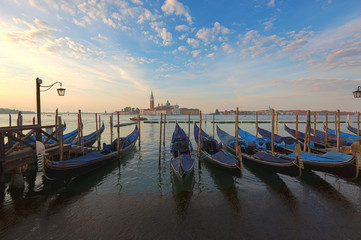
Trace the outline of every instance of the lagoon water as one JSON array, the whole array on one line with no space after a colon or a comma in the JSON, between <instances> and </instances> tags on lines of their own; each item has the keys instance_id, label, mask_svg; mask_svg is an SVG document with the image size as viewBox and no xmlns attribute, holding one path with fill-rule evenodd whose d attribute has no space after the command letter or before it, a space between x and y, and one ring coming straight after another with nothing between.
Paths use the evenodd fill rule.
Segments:
<instances>
[{"instance_id":1,"label":"lagoon water","mask_svg":"<svg viewBox=\"0 0 361 240\"><path fill-rule=\"evenodd\" d=\"M131 154L112 164L66 183L54 183L45 180L41 172L31 176L26 176L26 185L24 191L14 192L8 189L9 177L4 178L5 184L0 185L0 239L239 239L360 239L361 231L361 181L346 181L327 174L315 172L307 173L298 179L253 168L244 162L241 176L233 176L202 161L196 165L194 173L186 184L182 185L173 179L169 163L170 157L169 146L175 123L166 124L165 144L161 151L161 160L159 166L159 124L141 123L141 142ZM95 114L83 114L84 136L95 130ZM62 119L67 125L66 133L76 128L77 114L62 114ZM101 138L102 142L110 143L109 115L102 115L106 128ZM202 127L208 134L212 135L212 116L208 116ZM42 114L43 125L54 124L54 115ZM240 123L240 127L255 134L255 123ZM134 125L120 127L121 136L127 135L134 129ZM219 124L220 128L230 133L234 133L234 124ZM167 116L167 120L185 121L189 116ZM216 116L216 121L234 121L234 116ZM0 115L0 126L8 126L8 115ZM255 121L255 116L240 116L239 122ZM295 116L279 116L279 121L294 121ZM31 124L33 115L23 115L24 124ZM191 123L190 138L195 149L196 144L193 134L193 127ZM279 135L287 136L283 129L283 124L278 124ZM121 116L120 123L130 122L129 116ZM270 121L271 116L259 116L259 121ZM188 133L188 123L180 123L181 127ZM271 123L262 123L260 127L270 129ZM151 120L159 120L159 116L147 116ZM347 132L346 124L342 123L341 130ZM13 126L16 122L16 116L12 115ZM306 116L300 116L298 121L304 121ZM303 131L305 125L301 124L298 128ZM317 129L321 129L322 123L317 123ZM198 120L198 116L191 116L192 120ZM323 120L324 116L319 116L319 121ZM356 117L351 117L351 122L355 121ZM294 128L294 123L288 125ZM335 128L331 123L329 128Z\"/></svg>"}]
</instances>

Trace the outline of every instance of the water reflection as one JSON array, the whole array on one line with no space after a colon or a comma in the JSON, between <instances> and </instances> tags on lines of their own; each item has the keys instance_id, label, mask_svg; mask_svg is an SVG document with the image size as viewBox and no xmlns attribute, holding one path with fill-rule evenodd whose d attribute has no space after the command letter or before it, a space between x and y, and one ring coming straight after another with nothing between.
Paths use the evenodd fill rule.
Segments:
<instances>
[{"instance_id":1,"label":"water reflection","mask_svg":"<svg viewBox=\"0 0 361 240\"><path fill-rule=\"evenodd\" d=\"M243 166L254 175L264 183L265 183L268 188L272 191L279 195L282 201L287 205L293 208L297 208L297 199L290 190L286 184L278 174L274 172L268 171L264 169L263 169L249 161L243 161Z\"/></svg>"},{"instance_id":2,"label":"water reflection","mask_svg":"<svg viewBox=\"0 0 361 240\"><path fill-rule=\"evenodd\" d=\"M231 172L221 169L211 164L206 161L203 161L202 164L207 169L217 188L223 194L225 198L228 202L230 207L234 210L238 212L240 207L240 202L237 189L234 178L234 174L235 175L240 178L242 176L240 171L238 171L233 174L231 174Z\"/></svg>"},{"instance_id":3,"label":"water reflection","mask_svg":"<svg viewBox=\"0 0 361 240\"><path fill-rule=\"evenodd\" d=\"M319 193L322 197L327 199L339 206L342 206L348 208L354 208L353 204L344 196L333 186L328 182L323 179L317 174L311 171L304 171L302 175L299 179L302 185L307 185L307 192L309 188L310 188Z\"/></svg>"},{"instance_id":4,"label":"water reflection","mask_svg":"<svg viewBox=\"0 0 361 240\"><path fill-rule=\"evenodd\" d=\"M193 191L195 183L195 175L193 170L186 181L182 183L176 175L172 171L170 175L172 184L172 192L173 196L176 206L176 211L178 216L182 216L186 215L188 209L190 204L190 201L193 195Z\"/></svg>"}]
</instances>

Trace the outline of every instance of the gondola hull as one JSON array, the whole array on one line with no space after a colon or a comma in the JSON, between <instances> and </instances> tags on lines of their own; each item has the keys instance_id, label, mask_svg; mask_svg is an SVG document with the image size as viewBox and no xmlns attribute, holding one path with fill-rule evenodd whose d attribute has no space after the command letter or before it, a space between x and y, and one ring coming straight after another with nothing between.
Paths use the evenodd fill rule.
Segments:
<instances>
[{"instance_id":1,"label":"gondola hull","mask_svg":"<svg viewBox=\"0 0 361 240\"><path fill-rule=\"evenodd\" d=\"M241 151L242 160L248 161L251 164L255 166L259 167L268 171L270 171L286 175L293 177L297 177L301 176L302 172L302 171L297 164L293 161L288 161L290 162L286 164L284 163L272 163L266 162L256 158L249 154L242 152ZM222 143L223 148L227 151L233 154L236 154L235 149L228 146Z\"/></svg>"}]
</instances>

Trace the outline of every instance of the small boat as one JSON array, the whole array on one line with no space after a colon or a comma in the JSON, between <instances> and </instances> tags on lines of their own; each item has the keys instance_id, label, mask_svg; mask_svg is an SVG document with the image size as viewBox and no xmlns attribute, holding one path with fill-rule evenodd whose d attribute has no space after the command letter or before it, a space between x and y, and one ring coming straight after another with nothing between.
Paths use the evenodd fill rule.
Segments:
<instances>
[{"instance_id":1,"label":"small boat","mask_svg":"<svg viewBox=\"0 0 361 240\"><path fill-rule=\"evenodd\" d=\"M102 152L92 151L82 156L67 160L61 161L51 161L43 157L43 166L45 177L50 180L61 180L70 179L89 172L106 165L110 163L120 156L123 156L129 153L134 147L139 135L137 126L134 131L126 137L122 138L120 147L120 153L118 154L116 146L118 141L116 140L112 143L108 145L104 143Z\"/></svg>"},{"instance_id":2,"label":"small boat","mask_svg":"<svg viewBox=\"0 0 361 240\"><path fill-rule=\"evenodd\" d=\"M130 120L134 121L138 121L138 117L134 117L130 118ZM147 118L143 117L139 117L140 122L141 121L146 120L149 120Z\"/></svg>"},{"instance_id":3,"label":"small boat","mask_svg":"<svg viewBox=\"0 0 361 240\"><path fill-rule=\"evenodd\" d=\"M121 123L120 122L119 127L127 126L135 124L138 124L135 122L130 122L126 123ZM118 127L118 124L117 124L115 125L114 126L114 127Z\"/></svg>"},{"instance_id":4,"label":"small boat","mask_svg":"<svg viewBox=\"0 0 361 240\"><path fill-rule=\"evenodd\" d=\"M357 160L356 155L350 156L350 155L334 151L328 151L327 153L319 154L313 154L302 152L302 159L304 166L305 170L311 170L329 173L334 175L338 177L349 179L354 179L358 177L359 172L356 160ZM284 154L280 156L294 159L297 157L294 153L294 144L285 144L284 137L274 134L274 142L276 143L275 148L278 154ZM264 137L269 138L272 133L264 129L258 127L258 132Z\"/></svg>"},{"instance_id":5,"label":"small boat","mask_svg":"<svg viewBox=\"0 0 361 240\"><path fill-rule=\"evenodd\" d=\"M209 136L202 130L201 131L201 158L203 158L212 164L223 169L228 170L235 173L240 173L241 169L241 166L240 161L237 160L229 154L225 153L222 149L222 144L217 142L215 139ZM194 134L195 140L198 146L199 128L194 122Z\"/></svg>"},{"instance_id":6,"label":"small boat","mask_svg":"<svg viewBox=\"0 0 361 240\"><path fill-rule=\"evenodd\" d=\"M300 166L301 163L297 160L292 160L280 158L266 152L257 148L254 143L249 144L243 139L239 139L238 143L240 144L241 150L241 158L257 166L274 172L283 174L294 177L298 177L301 176L302 170ZM236 154L235 147L235 137L229 134L222 130L217 126L217 132L218 136L221 141L224 148L233 154Z\"/></svg>"},{"instance_id":7,"label":"small boat","mask_svg":"<svg viewBox=\"0 0 361 240\"><path fill-rule=\"evenodd\" d=\"M177 122L173 133L172 138L170 149L172 154L172 159L170 160L170 164L173 171L182 183L184 183L194 170L195 159L191 158L191 151L193 151L192 145L188 137L182 128L181 129Z\"/></svg>"},{"instance_id":8,"label":"small boat","mask_svg":"<svg viewBox=\"0 0 361 240\"><path fill-rule=\"evenodd\" d=\"M92 146L97 140L97 131L95 131L83 137L84 145L86 147L92 147ZM79 140L77 136L75 134L74 137L71 139L69 139L66 141L73 145L79 145ZM100 134L102 134L105 128L104 123L103 123L101 128L98 130L100 130Z\"/></svg>"},{"instance_id":9,"label":"small boat","mask_svg":"<svg viewBox=\"0 0 361 240\"><path fill-rule=\"evenodd\" d=\"M361 139L359 136L357 136L346 133L340 131L340 146L349 146L353 143L357 141L360 141ZM337 135L336 135L334 130L330 129L328 129L327 134L328 132L327 141L329 142L333 145L337 146ZM322 131L318 130L315 130L311 128L311 133L315 132L315 135L320 136L325 142L326 137L326 133Z\"/></svg>"}]
</instances>

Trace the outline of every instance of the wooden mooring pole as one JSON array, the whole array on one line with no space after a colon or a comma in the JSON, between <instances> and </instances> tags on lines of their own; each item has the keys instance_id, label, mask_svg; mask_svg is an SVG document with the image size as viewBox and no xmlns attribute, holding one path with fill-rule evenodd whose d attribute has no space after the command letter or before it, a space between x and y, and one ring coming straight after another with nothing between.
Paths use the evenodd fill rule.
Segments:
<instances>
[{"instance_id":1,"label":"wooden mooring pole","mask_svg":"<svg viewBox=\"0 0 361 240\"><path fill-rule=\"evenodd\" d=\"M212 136L214 139L215 135L215 115L213 112L213 134Z\"/></svg>"},{"instance_id":2,"label":"wooden mooring pole","mask_svg":"<svg viewBox=\"0 0 361 240\"><path fill-rule=\"evenodd\" d=\"M256 137L258 137L258 112L256 112Z\"/></svg>"},{"instance_id":3,"label":"wooden mooring pole","mask_svg":"<svg viewBox=\"0 0 361 240\"><path fill-rule=\"evenodd\" d=\"M275 133L278 134L278 111L275 111L276 121L275 122L276 126L275 129Z\"/></svg>"},{"instance_id":4,"label":"wooden mooring pole","mask_svg":"<svg viewBox=\"0 0 361 240\"><path fill-rule=\"evenodd\" d=\"M295 130L296 128L295 136L297 140L298 138L298 114L296 114L296 127Z\"/></svg>"},{"instance_id":5,"label":"wooden mooring pole","mask_svg":"<svg viewBox=\"0 0 361 240\"><path fill-rule=\"evenodd\" d=\"M190 138L190 113L188 113L188 138Z\"/></svg>"},{"instance_id":6,"label":"wooden mooring pole","mask_svg":"<svg viewBox=\"0 0 361 240\"><path fill-rule=\"evenodd\" d=\"M163 130L163 146L165 146L165 134L166 120L166 114L164 114Z\"/></svg>"},{"instance_id":7,"label":"wooden mooring pole","mask_svg":"<svg viewBox=\"0 0 361 240\"><path fill-rule=\"evenodd\" d=\"M274 154L274 139L275 123L275 112L273 108L272 110L272 126L271 141L271 150L273 156Z\"/></svg>"},{"instance_id":8,"label":"wooden mooring pole","mask_svg":"<svg viewBox=\"0 0 361 240\"><path fill-rule=\"evenodd\" d=\"M239 154L238 150L239 152L238 141L238 121L239 109L237 106L236 110L235 123L235 148L237 158Z\"/></svg>"},{"instance_id":9,"label":"wooden mooring pole","mask_svg":"<svg viewBox=\"0 0 361 240\"><path fill-rule=\"evenodd\" d=\"M304 147L303 151L306 152L307 148L309 134L310 118L310 110L308 110L307 113L307 118L306 123L305 134L304 143Z\"/></svg>"},{"instance_id":10,"label":"wooden mooring pole","mask_svg":"<svg viewBox=\"0 0 361 240\"><path fill-rule=\"evenodd\" d=\"M198 143L198 156L199 160L201 156L201 133L202 119L202 115L200 110L199 112L199 128Z\"/></svg>"},{"instance_id":11,"label":"wooden mooring pole","mask_svg":"<svg viewBox=\"0 0 361 240\"><path fill-rule=\"evenodd\" d=\"M360 112L357 112L357 136L360 136Z\"/></svg>"},{"instance_id":12,"label":"wooden mooring pole","mask_svg":"<svg viewBox=\"0 0 361 240\"><path fill-rule=\"evenodd\" d=\"M340 111L338 108L337 113L337 151L340 152Z\"/></svg>"},{"instance_id":13,"label":"wooden mooring pole","mask_svg":"<svg viewBox=\"0 0 361 240\"><path fill-rule=\"evenodd\" d=\"M117 151L119 155L120 153L120 128L119 124L120 126L119 115L119 111L117 111Z\"/></svg>"},{"instance_id":14,"label":"wooden mooring pole","mask_svg":"<svg viewBox=\"0 0 361 240\"><path fill-rule=\"evenodd\" d=\"M63 146L63 130L62 123L60 115L58 118L58 122L59 138L59 160L62 161L63 159L63 155L64 151Z\"/></svg>"},{"instance_id":15,"label":"wooden mooring pole","mask_svg":"<svg viewBox=\"0 0 361 240\"><path fill-rule=\"evenodd\" d=\"M328 140L328 112L326 112L325 115L325 129L326 127L325 134L325 148L327 148Z\"/></svg>"},{"instance_id":16,"label":"wooden mooring pole","mask_svg":"<svg viewBox=\"0 0 361 240\"><path fill-rule=\"evenodd\" d=\"M315 137L316 133L316 112L314 112L314 125L313 134Z\"/></svg>"},{"instance_id":17,"label":"wooden mooring pole","mask_svg":"<svg viewBox=\"0 0 361 240\"><path fill-rule=\"evenodd\" d=\"M335 127L334 134L337 135L337 111L335 111L334 114L334 119Z\"/></svg>"},{"instance_id":18,"label":"wooden mooring pole","mask_svg":"<svg viewBox=\"0 0 361 240\"><path fill-rule=\"evenodd\" d=\"M162 127L163 115L161 112L160 119L160 133L159 137L160 135L159 140L159 165L161 162L161 147L162 143L161 145L162 139Z\"/></svg>"},{"instance_id":19,"label":"wooden mooring pole","mask_svg":"<svg viewBox=\"0 0 361 240\"><path fill-rule=\"evenodd\" d=\"M99 118L98 128L99 136L99 140L98 151L100 151L101 143L101 129L100 131L101 125L101 116L99 113L98 120Z\"/></svg>"},{"instance_id":20,"label":"wooden mooring pole","mask_svg":"<svg viewBox=\"0 0 361 240\"><path fill-rule=\"evenodd\" d=\"M113 113L111 113L110 118L110 143L114 142L113 141Z\"/></svg>"},{"instance_id":21,"label":"wooden mooring pole","mask_svg":"<svg viewBox=\"0 0 361 240\"><path fill-rule=\"evenodd\" d=\"M96 128L96 132L97 140L98 152L100 149L100 138L98 128L98 120L97 113L95 113L95 118Z\"/></svg>"},{"instance_id":22,"label":"wooden mooring pole","mask_svg":"<svg viewBox=\"0 0 361 240\"><path fill-rule=\"evenodd\" d=\"M141 140L141 133L140 118L140 114L138 114L138 124L139 138L138 145L140 148Z\"/></svg>"}]
</instances>

